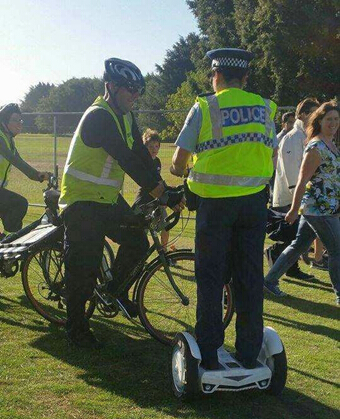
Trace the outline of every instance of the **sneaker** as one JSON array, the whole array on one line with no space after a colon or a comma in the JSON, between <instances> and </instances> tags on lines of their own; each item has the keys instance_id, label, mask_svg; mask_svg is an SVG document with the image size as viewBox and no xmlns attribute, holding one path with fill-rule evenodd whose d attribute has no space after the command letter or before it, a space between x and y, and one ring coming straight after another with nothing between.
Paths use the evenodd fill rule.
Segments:
<instances>
[{"instance_id":1,"label":"sneaker","mask_svg":"<svg viewBox=\"0 0 340 419\"><path fill-rule=\"evenodd\" d=\"M117 299L118 305L119 303L120 308L125 315L129 318L135 318L138 316L139 312L137 304L134 302L133 302L126 297L121 297Z\"/></svg>"},{"instance_id":2,"label":"sneaker","mask_svg":"<svg viewBox=\"0 0 340 419\"><path fill-rule=\"evenodd\" d=\"M274 285L270 283L265 281L264 284L264 289L269 292L269 293L278 297L284 297L288 295L285 292L281 291L278 285Z\"/></svg>"},{"instance_id":3,"label":"sneaker","mask_svg":"<svg viewBox=\"0 0 340 419\"><path fill-rule=\"evenodd\" d=\"M313 268L325 271L328 271L328 257L327 260L323 257L320 261L312 261L310 266Z\"/></svg>"},{"instance_id":4,"label":"sneaker","mask_svg":"<svg viewBox=\"0 0 340 419\"><path fill-rule=\"evenodd\" d=\"M91 330L86 331L88 332L82 332L74 334L67 334L67 338L69 343L79 348L90 349L94 349L98 350L103 348L104 344L97 339Z\"/></svg>"},{"instance_id":5,"label":"sneaker","mask_svg":"<svg viewBox=\"0 0 340 419\"><path fill-rule=\"evenodd\" d=\"M294 266L294 267L289 269L286 273L286 276L297 279L309 281L313 279L315 279L314 275L309 274L302 272L300 268Z\"/></svg>"}]
</instances>

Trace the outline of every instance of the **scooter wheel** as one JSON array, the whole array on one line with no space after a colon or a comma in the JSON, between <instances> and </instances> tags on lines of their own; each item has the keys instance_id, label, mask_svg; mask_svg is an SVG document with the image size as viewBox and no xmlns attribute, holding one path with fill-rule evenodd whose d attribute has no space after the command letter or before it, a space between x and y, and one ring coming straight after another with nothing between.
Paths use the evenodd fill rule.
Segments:
<instances>
[{"instance_id":1,"label":"scooter wheel","mask_svg":"<svg viewBox=\"0 0 340 419\"><path fill-rule=\"evenodd\" d=\"M270 384L266 391L271 394L276 396L282 393L286 383L287 375L287 359L284 347L281 353L273 355L267 359L267 366L271 369L272 373L271 383Z\"/></svg>"},{"instance_id":2,"label":"scooter wheel","mask_svg":"<svg viewBox=\"0 0 340 419\"><path fill-rule=\"evenodd\" d=\"M171 372L172 380L172 387L174 395L179 399L186 400L194 398L198 394L200 393L198 368L199 366L199 361L192 356L188 342L183 335L180 333L176 335L173 345L172 356L172 368Z\"/></svg>"}]
</instances>

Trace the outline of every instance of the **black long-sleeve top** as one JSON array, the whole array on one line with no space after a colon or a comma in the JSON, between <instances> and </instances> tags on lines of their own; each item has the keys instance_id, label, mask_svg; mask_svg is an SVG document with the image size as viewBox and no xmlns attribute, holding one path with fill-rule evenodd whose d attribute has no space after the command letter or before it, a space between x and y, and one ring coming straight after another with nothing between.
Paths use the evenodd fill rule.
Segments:
<instances>
[{"instance_id":1,"label":"black long-sleeve top","mask_svg":"<svg viewBox=\"0 0 340 419\"><path fill-rule=\"evenodd\" d=\"M115 122L108 112L102 109L97 109L87 115L82 126L81 135L84 142L87 146L95 148L101 147L118 162L119 166L140 186L145 190L150 191L157 187L161 178L160 174L156 171L151 157L149 152L143 143L135 118L132 113L132 135L134 139L132 150L129 148L125 140L121 135ZM117 115L121 129L125 136L125 129L123 117Z\"/></svg>"}]
</instances>

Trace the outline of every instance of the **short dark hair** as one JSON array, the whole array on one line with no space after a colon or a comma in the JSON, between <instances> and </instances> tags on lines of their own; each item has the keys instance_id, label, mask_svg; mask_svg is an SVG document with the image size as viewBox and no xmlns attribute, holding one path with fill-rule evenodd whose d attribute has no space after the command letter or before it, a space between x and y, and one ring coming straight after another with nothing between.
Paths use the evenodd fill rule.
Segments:
<instances>
[{"instance_id":1,"label":"short dark hair","mask_svg":"<svg viewBox=\"0 0 340 419\"><path fill-rule=\"evenodd\" d=\"M308 114L310 113L312 108L315 107L319 107L320 105L319 101L315 98L306 98L298 104L296 108L295 117L299 119L299 118L303 113Z\"/></svg>"},{"instance_id":2,"label":"short dark hair","mask_svg":"<svg viewBox=\"0 0 340 419\"><path fill-rule=\"evenodd\" d=\"M248 74L249 70L250 69L244 68L224 68L226 69L212 70L215 71L220 72L223 76L223 77L226 82L236 79L240 81Z\"/></svg>"},{"instance_id":3,"label":"short dark hair","mask_svg":"<svg viewBox=\"0 0 340 419\"><path fill-rule=\"evenodd\" d=\"M287 122L290 117L294 117L295 119L295 113L291 111L292 112L287 112L282 115L282 123L287 123Z\"/></svg>"}]
</instances>

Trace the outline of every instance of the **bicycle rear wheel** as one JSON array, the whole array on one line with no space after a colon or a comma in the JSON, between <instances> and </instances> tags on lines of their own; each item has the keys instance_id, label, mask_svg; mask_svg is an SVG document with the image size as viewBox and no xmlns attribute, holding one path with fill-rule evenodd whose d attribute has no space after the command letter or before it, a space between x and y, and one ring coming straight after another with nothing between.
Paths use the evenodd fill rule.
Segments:
<instances>
[{"instance_id":1,"label":"bicycle rear wheel","mask_svg":"<svg viewBox=\"0 0 340 419\"><path fill-rule=\"evenodd\" d=\"M171 345L177 333L184 330L193 333L196 321L196 305L197 301L194 262L194 254L190 252L181 252L183 253L170 254L167 256L169 267L176 285L189 300L187 305L183 304L181 299L172 286L161 262L158 263L143 277L138 286L137 295L137 299L140 321L148 332L157 340L166 345ZM234 301L232 289L230 285L226 285L224 291L224 309L223 318L225 329L231 321L234 311Z\"/></svg>"},{"instance_id":2,"label":"bicycle rear wheel","mask_svg":"<svg viewBox=\"0 0 340 419\"><path fill-rule=\"evenodd\" d=\"M67 316L66 311L64 267L64 256L62 243L55 243L53 245L39 249L29 255L27 259L23 262L22 275L22 281L25 293L34 308L39 314L52 323L61 326L65 325ZM88 300L86 307L86 317L90 318L95 310L95 302L92 300Z\"/></svg>"}]
</instances>

